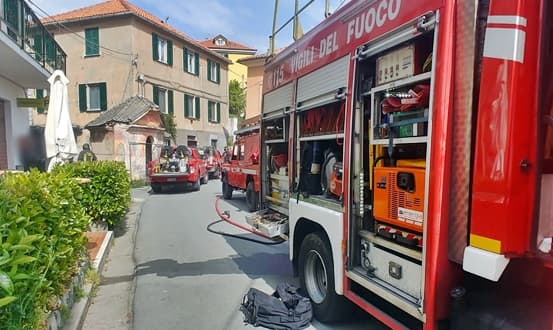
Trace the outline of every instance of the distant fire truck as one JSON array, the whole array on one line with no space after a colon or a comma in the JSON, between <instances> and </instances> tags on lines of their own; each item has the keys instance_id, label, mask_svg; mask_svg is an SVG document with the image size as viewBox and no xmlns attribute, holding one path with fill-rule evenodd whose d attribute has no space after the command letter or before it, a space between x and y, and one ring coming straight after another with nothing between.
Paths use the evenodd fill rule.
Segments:
<instances>
[{"instance_id":1,"label":"distant fire truck","mask_svg":"<svg viewBox=\"0 0 553 330\"><path fill-rule=\"evenodd\" d=\"M259 118L254 118L247 121L242 128L235 133L235 141L229 155L227 160L223 163L221 176L223 199L231 199L234 190L241 190L246 192L246 201L249 212L256 211L259 205L259 149L260 143L259 122Z\"/></svg>"},{"instance_id":2,"label":"distant fire truck","mask_svg":"<svg viewBox=\"0 0 553 330\"><path fill-rule=\"evenodd\" d=\"M277 234L289 239L290 257L311 300L318 320L331 321L347 312L343 300L348 299L391 328L520 329L553 329L553 258L551 247L553 222L553 2L544 0L525 1L507 0L467 1L439 0L352 0L270 60L265 67L261 128L261 209L279 219Z\"/></svg>"}]
</instances>

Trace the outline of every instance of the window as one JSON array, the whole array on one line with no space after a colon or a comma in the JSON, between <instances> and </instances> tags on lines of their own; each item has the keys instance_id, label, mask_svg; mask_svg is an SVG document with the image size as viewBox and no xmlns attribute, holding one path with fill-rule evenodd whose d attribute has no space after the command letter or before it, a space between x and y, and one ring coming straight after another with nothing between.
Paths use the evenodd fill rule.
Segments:
<instances>
[{"instance_id":1,"label":"window","mask_svg":"<svg viewBox=\"0 0 553 330\"><path fill-rule=\"evenodd\" d=\"M184 47L183 52L183 65L184 71L195 75L199 75L199 55L197 52L193 52L190 50Z\"/></svg>"},{"instance_id":2,"label":"window","mask_svg":"<svg viewBox=\"0 0 553 330\"><path fill-rule=\"evenodd\" d=\"M200 117L200 97L186 94L184 94L184 115L186 118L195 119L199 119Z\"/></svg>"},{"instance_id":3,"label":"window","mask_svg":"<svg viewBox=\"0 0 553 330\"><path fill-rule=\"evenodd\" d=\"M85 56L96 56L100 54L99 51L99 29L96 27L92 28L89 28L85 29Z\"/></svg>"},{"instance_id":4,"label":"window","mask_svg":"<svg viewBox=\"0 0 553 330\"><path fill-rule=\"evenodd\" d=\"M242 144L240 146L240 151L239 160L244 160L245 158L245 146L246 145Z\"/></svg>"},{"instance_id":5,"label":"window","mask_svg":"<svg viewBox=\"0 0 553 330\"><path fill-rule=\"evenodd\" d=\"M215 44L218 46L224 46L226 43L225 39L221 38L217 38L215 41Z\"/></svg>"},{"instance_id":6,"label":"window","mask_svg":"<svg viewBox=\"0 0 553 330\"><path fill-rule=\"evenodd\" d=\"M212 61L209 58L207 61L207 74L208 80L216 83L220 83L220 64Z\"/></svg>"},{"instance_id":7,"label":"window","mask_svg":"<svg viewBox=\"0 0 553 330\"><path fill-rule=\"evenodd\" d=\"M173 63L173 44L171 40L161 38L156 34L152 32L152 48L153 60L170 65L174 64Z\"/></svg>"},{"instance_id":8,"label":"window","mask_svg":"<svg viewBox=\"0 0 553 330\"><path fill-rule=\"evenodd\" d=\"M220 103L217 103L212 101L208 101L208 121L214 123L220 123L221 119L220 114Z\"/></svg>"},{"instance_id":9,"label":"window","mask_svg":"<svg viewBox=\"0 0 553 330\"><path fill-rule=\"evenodd\" d=\"M93 84L79 84L79 109L81 112L92 111L102 111L107 110L107 98L106 83L95 83Z\"/></svg>"},{"instance_id":10,"label":"window","mask_svg":"<svg viewBox=\"0 0 553 330\"><path fill-rule=\"evenodd\" d=\"M89 107L87 107L91 110L100 110L100 89L99 85L89 85L88 88L88 101Z\"/></svg>"},{"instance_id":11,"label":"window","mask_svg":"<svg viewBox=\"0 0 553 330\"><path fill-rule=\"evenodd\" d=\"M218 140L216 139L211 139L210 144L213 148L217 148L217 144ZM214 152L217 153L216 149Z\"/></svg>"},{"instance_id":12,"label":"window","mask_svg":"<svg viewBox=\"0 0 553 330\"><path fill-rule=\"evenodd\" d=\"M196 147L197 145L196 136L188 135L187 138L187 146L190 147Z\"/></svg>"},{"instance_id":13,"label":"window","mask_svg":"<svg viewBox=\"0 0 553 330\"><path fill-rule=\"evenodd\" d=\"M153 102L158 106L161 113L169 114L173 114L173 107L174 109L173 100L173 91L157 86L153 86Z\"/></svg>"}]
</instances>

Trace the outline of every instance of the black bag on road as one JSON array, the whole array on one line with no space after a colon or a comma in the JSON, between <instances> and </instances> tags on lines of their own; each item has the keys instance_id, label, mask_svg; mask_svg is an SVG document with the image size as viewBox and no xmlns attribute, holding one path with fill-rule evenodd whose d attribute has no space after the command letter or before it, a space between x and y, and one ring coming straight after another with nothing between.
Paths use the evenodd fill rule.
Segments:
<instances>
[{"instance_id":1,"label":"black bag on road","mask_svg":"<svg viewBox=\"0 0 553 330\"><path fill-rule=\"evenodd\" d=\"M245 322L257 326L262 326L269 329L280 330L292 330L305 328L309 325L312 318L312 308L310 300L297 293L297 288L287 283L280 283L273 295L269 295L255 288L250 288L244 297L240 309L244 314L245 318Z\"/></svg>"}]
</instances>

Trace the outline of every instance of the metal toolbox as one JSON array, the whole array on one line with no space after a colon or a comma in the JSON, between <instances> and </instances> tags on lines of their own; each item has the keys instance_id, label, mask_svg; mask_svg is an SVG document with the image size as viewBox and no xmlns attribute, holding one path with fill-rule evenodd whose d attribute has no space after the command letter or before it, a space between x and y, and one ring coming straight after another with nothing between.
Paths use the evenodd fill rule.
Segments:
<instances>
[{"instance_id":1,"label":"metal toolbox","mask_svg":"<svg viewBox=\"0 0 553 330\"><path fill-rule=\"evenodd\" d=\"M422 267L419 261L401 257L397 254L389 252L387 249L363 239L361 241L361 265L369 277L382 281L384 285L389 285L402 292L404 297L415 302L419 302L422 297Z\"/></svg>"}]
</instances>

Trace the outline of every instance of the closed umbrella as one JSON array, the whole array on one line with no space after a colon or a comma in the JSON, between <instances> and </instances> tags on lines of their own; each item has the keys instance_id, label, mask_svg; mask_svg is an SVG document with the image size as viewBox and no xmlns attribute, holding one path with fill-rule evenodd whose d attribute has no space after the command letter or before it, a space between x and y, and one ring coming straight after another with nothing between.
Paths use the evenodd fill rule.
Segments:
<instances>
[{"instance_id":1,"label":"closed umbrella","mask_svg":"<svg viewBox=\"0 0 553 330\"><path fill-rule=\"evenodd\" d=\"M69 81L62 71L56 70L48 80L50 84L50 97L45 132L46 156L48 159L48 172L57 164L63 163L68 161L77 155L78 151L74 135L69 112L68 99L68 91L67 86Z\"/></svg>"}]
</instances>

